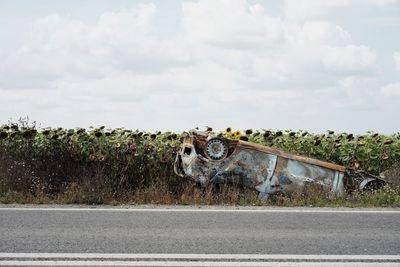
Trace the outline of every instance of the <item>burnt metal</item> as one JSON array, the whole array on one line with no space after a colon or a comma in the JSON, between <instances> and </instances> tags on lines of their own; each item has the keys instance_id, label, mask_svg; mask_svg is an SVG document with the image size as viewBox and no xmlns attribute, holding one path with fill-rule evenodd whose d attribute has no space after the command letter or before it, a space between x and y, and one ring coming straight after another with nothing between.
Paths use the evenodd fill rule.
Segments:
<instances>
[{"instance_id":1,"label":"burnt metal","mask_svg":"<svg viewBox=\"0 0 400 267\"><path fill-rule=\"evenodd\" d=\"M296 192L303 192L308 189L330 192L340 197L347 192L358 190L373 190L383 186L386 182L378 177L363 172L350 169L340 165L311 158L292 154L274 148L239 140L233 140L212 136L205 132L193 131L189 134L185 134L182 139L182 146L177 155L174 166L175 173L179 176L188 178L205 187L211 183L217 184L224 183L238 184L252 188L259 192L259 198L267 198L271 195L282 193L289 196Z\"/></svg>"}]
</instances>

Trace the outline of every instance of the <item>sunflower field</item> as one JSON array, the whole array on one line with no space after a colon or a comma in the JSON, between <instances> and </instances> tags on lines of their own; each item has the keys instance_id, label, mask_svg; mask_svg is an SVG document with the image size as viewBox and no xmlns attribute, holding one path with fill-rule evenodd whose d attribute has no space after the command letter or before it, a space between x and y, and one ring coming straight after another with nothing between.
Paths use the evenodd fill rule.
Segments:
<instances>
[{"instance_id":1,"label":"sunflower field","mask_svg":"<svg viewBox=\"0 0 400 267\"><path fill-rule=\"evenodd\" d=\"M180 178L176 177L173 171L173 163L180 144L180 134L171 132L147 132L120 128L110 129L103 127L85 129L43 128L39 129L34 125L27 125L27 123L8 123L0 126L0 196L16 195L28 195L34 198L41 197L50 198L66 194L72 197L71 202L102 203L104 199L121 199L147 188L162 187L165 193L176 195L182 194L182 187L185 182ZM239 139L277 148L291 153L303 155L367 171L372 174L378 175L391 166L400 161L400 134L386 135L371 132L361 135L356 135L349 133L337 133L333 131L317 134L300 131L247 130L241 131L228 128L224 131L215 133L209 126L206 130L216 135L234 139ZM74 200L73 195L79 194L80 200Z\"/></svg>"}]
</instances>

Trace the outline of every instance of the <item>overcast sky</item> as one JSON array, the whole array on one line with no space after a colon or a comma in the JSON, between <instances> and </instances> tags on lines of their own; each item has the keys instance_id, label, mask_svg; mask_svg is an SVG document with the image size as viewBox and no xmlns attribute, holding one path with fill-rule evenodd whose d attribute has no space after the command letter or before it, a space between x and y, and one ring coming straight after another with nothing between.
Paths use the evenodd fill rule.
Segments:
<instances>
[{"instance_id":1,"label":"overcast sky","mask_svg":"<svg viewBox=\"0 0 400 267\"><path fill-rule=\"evenodd\" d=\"M195 127L211 126L219 130L229 126L238 129L302 129L315 132L323 132L329 129L358 133L370 130L388 134L400 131L400 0L297 0L279 1L243 0L165 1L106 1L0 0L0 124L27 115L42 126L84 127L102 125L147 130L188 130Z\"/></svg>"}]
</instances>

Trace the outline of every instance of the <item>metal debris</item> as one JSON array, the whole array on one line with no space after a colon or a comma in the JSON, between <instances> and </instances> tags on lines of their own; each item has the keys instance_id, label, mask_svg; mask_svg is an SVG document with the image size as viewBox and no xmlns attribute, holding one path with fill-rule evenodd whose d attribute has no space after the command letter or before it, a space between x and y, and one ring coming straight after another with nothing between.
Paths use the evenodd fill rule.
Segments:
<instances>
[{"instance_id":1,"label":"metal debris","mask_svg":"<svg viewBox=\"0 0 400 267\"><path fill-rule=\"evenodd\" d=\"M206 132L194 131L190 134L186 134L182 139L182 146L177 155L174 166L175 173L179 176L189 178L204 187L211 183L225 183L238 184L255 189L259 192L259 198L265 199L274 194L281 193L289 196L296 192L302 192L307 189L331 192L338 196L342 196L347 192L356 190L377 189L384 185L385 181L375 176L339 165L302 156L292 154L273 148L240 140L232 140L220 137L215 137Z\"/></svg>"}]
</instances>

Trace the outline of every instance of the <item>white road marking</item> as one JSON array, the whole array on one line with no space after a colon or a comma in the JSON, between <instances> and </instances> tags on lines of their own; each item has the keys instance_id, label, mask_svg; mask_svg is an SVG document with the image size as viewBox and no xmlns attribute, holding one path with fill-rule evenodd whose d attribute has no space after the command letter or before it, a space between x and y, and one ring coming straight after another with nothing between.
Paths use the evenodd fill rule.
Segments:
<instances>
[{"instance_id":1,"label":"white road marking","mask_svg":"<svg viewBox=\"0 0 400 267\"><path fill-rule=\"evenodd\" d=\"M252 254L126 254L94 253L0 253L0 266L279 266L312 266L334 267L343 266L353 267L358 266L383 266L387 267L392 266L400 266L400 255L296 255L274 254L270 255Z\"/></svg>"},{"instance_id":2,"label":"white road marking","mask_svg":"<svg viewBox=\"0 0 400 267\"><path fill-rule=\"evenodd\" d=\"M193 262L169 261L165 262L155 261L82 261L4 261L0 261L0 266L186 266L190 267L197 266L213 266L217 267L224 266L228 267L245 266L283 267L290 267L294 266L301 267L367 267L398 267L399 263L390 263L381 262L383 263L351 262Z\"/></svg>"},{"instance_id":3,"label":"white road marking","mask_svg":"<svg viewBox=\"0 0 400 267\"><path fill-rule=\"evenodd\" d=\"M0 260L7 258L32 258L39 259L43 258L50 259L83 259L81 258L90 259L167 259L193 259L197 260L214 259L248 260L326 260L339 260L380 261L390 260L393 261L400 261L400 255L330 255L316 254L312 255L302 254L185 254L163 253L0 253Z\"/></svg>"},{"instance_id":4,"label":"white road marking","mask_svg":"<svg viewBox=\"0 0 400 267\"><path fill-rule=\"evenodd\" d=\"M130 208L68 208L70 207L62 208L54 208L48 207L44 208L36 207L0 207L0 212L3 211L77 211L110 212L198 212L221 213L360 213L383 214L400 214L400 209L384 209L380 210L370 209L350 209L312 208L306 209L302 208L290 209L277 209L273 208L259 209L234 209L230 208L226 209L200 208Z\"/></svg>"}]
</instances>

